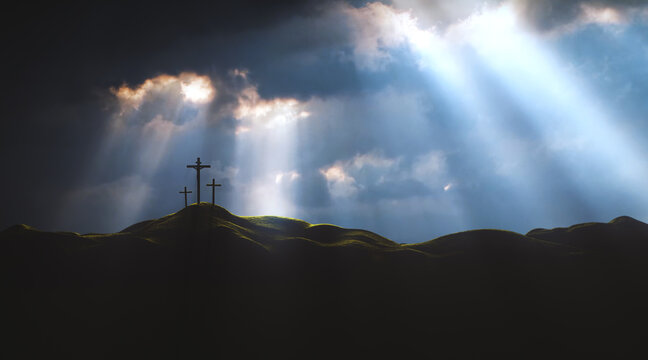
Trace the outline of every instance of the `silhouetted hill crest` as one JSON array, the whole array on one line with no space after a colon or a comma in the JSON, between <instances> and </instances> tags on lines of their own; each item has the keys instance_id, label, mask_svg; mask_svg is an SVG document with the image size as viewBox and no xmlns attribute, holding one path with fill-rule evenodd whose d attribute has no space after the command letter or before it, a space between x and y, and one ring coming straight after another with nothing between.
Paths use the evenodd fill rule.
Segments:
<instances>
[{"instance_id":1,"label":"silhouetted hill crest","mask_svg":"<svg viewBox=\"0 0 648 360\"><path fill-rule=\"evenodd\" d=\"M81 234L69 232L43 232L23 224L13 226L0 233L0 239L22 239L16 246L34 249L40 248L58 248L67 251L74 251L101 246L119 247L129 243L128 247L147 247L153 245L172 246L187 246L187 239L201 239L200 241L221 241L229 249L256 249L266 251L294 251L290 248L299 248L303 251L313 251L326 248L357 248L372 252L401 253L423 255L430 257L451 257L461 256L485 258L526 258L556 256L570 256L583 251L600 252L610 248L625 251L648 250L648 225L629 216L620 216L607 223L583 223L564 228L544 229L540 228L531 230L525 235L509 231L486 229L474 230L450 234L426 242L411 244L399 244L372 232L358 229L348 229L329 224L311 224L302 220L275 216L236 216L223 207L202 203L189 206L175 213L159 218L136 223L115 234Z\"/></svg>"}]
</instances>

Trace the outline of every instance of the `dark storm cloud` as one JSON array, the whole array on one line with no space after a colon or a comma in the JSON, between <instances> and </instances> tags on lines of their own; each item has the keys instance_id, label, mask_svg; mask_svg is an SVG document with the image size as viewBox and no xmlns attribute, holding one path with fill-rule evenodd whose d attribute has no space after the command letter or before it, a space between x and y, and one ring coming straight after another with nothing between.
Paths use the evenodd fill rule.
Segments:
<instances>
[{"instance_id":1,"label":"dark storm cloud","mask_svg":"<svg viewBox=\"0 0 648 360\"><path fill-rule=\"evenodd\" d=\"M434 28L442 30L457 22L467 18L478 11L500 4L506 0L456 0L452 1L436 0L393 0L388 2L400 9L411 11L416 18L419 25L424 28Z\"/></svg>"},{"instance_id":2,"label":"dark storm cloud","mask_svg":"<svg viewBox=\"0 0 648 360\"><path fill-rule=\"evenodd\" d=\"M541 32L551 31L583 21L593 20L588 18L587 10L613 9L619 15L625 17L632 17L635 10L646 7L646 0L467 0L447 1L393 0L389 2L399 9L410 10L418 20L419 25L425 28L433 27L442 31L457 22L468 18L475 13L505 4L512 4L518 12L532 27Z\"/></svg>"},{"instance_id":3,"label":"dark storm cloud","mask_svg":"<svg viewBox=\"0 0 648 360\"><path fill-rule=\"evenodd\" d=\"M647 3L643 0L518 0L514 2L521 13L531 25L541 31L549 31L571 23L583 16L584 6L589 6L593 8L603 8L608 7L617 10L622 14L631 15L632 11L640 7L645 7Z\"/></svg>"}]
</instances>

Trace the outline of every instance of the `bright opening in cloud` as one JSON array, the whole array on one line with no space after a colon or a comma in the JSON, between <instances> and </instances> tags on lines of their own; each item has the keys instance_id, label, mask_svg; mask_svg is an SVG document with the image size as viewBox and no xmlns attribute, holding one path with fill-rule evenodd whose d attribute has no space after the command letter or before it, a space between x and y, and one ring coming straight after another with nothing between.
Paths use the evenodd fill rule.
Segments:
<instances>
[{"instance_id":1,"label":"bright opening in cloud","mask_svg":"<svg viewBox=\"0 0 648 360\"><path fill-rule=\"evenodd\" d=\"M210 102L214 96L215 90L211 83L211 80L206 76L190 76L189 79L181 80L181 91L184 96L185 100L197 104L204 104Z\"/></svg>"},{"instance_id":2,"label":"bright opening in cloud","mask_svg":"<svg viewBox=\"0 0 648 360\"><path fill-rule=\"evenodd\" d=\"M194 73L185 72L175 76L164 74L146 80L140 85L135 87L131 87L125 84L117 88L110 88L111 92L117 97L124 110L138 110L144 101L151 100L156 97L165 97L169 98L181 96L187 102L198 104L204 104L210 102L213 98L215 94L215 90L209 77L204 75L198 75Z\"/></svg>"},{"instance_id":3,"label":"bright opening in cloud","mask_svg":"<svg viewBox=\"0 0 648 360\"><path fill-rule=\"evenodd\" d=\"M259 128L271 129L288 125L298 120L306 118L310 116L310 112L304 110L305 104L293 98L284 98L262 99L258 93L256 86L248 86L241 91L238 96L238 104L234 111L234 117L242 123L239 127L239 132L244 132Z\"/></svg>"}]
</instances>

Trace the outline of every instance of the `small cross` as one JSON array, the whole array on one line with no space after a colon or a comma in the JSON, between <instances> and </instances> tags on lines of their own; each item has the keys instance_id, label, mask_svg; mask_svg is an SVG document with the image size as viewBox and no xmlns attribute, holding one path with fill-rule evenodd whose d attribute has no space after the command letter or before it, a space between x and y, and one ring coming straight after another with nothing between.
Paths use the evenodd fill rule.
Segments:
<instances>
[{"instance_id":1,"label":"small cross","mask_svg":"<svg viewBox=\"0 0 648 360\"><path fill-rule=\"evenodd\" d=\"M223 185L219 184L217 184L215 183L215 179L212 179L212 183L206 185L212 187L212 205L215 205L215 187L219 187Z\"/></svg>"},{"instance_id":2,"label":"small cross","mask_svg":"<svg viewBox=\"0 0 648 360\"><path fill-rule=\"evenodd\" d=\"M184 194L185 209L187 206L187 195L188 193L192 193L192 191L187 191L187 187L185 185L184 190L185 191L181 191L178 193Z\"/></svg>"}]
</instances>

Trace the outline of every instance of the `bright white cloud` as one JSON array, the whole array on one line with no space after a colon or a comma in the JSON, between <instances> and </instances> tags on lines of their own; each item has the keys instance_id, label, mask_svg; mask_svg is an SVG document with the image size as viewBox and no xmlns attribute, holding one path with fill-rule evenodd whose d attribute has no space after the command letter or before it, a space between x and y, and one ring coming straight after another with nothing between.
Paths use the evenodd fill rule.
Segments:
<instances>
[{"instance_id":1,"label":"bright white cloud","mask_svg":"<svg viewBox=\"0 0 648 360\"><path fill-rule=\"evenodd\" d=\"M111 92L116 96L122 106L122 110L137 110L145 99L152 94L160 93L163 92L178 82L176 77L167 75L161 75L154 78L148 79L138 86L133 88L132 88L125 84L118 88L110 88Z\"/></svg>"},{"instance_id":2,"label":"bright white cloud","mask_svg":"<svg viewBox=\"0 0 648 360\"><path fill-rule=\"evenodd\" d=\"M389 158L382 156L375 152L359 154L346 161L338 161L331 165L319 170L327 181L330 194L334 197L351 197L368 187L386 183L399 183L413 180L421 183L433 190L448 190L455 185L448 182L448 178L445 153L436 150L416 157L411 164L403 164L402 158Z\"/></svg>"},{"instance_id":3,"label":"bright white cloud","mask_svg":"<svg viewBox=\"0 0 648 360\"><path fill-rule=\"evenodd\" d=\"M293 170L285 172L278 172L275 176L275 183L278 184L282 184L291 183L300 178L302 176L297 171Z\"/></svg>"},{"instance_id":4,"label":"bright white cloud","mask_svg":"<svg viewBox=\"0 0 648 360\"><path fill-rule=\"evenodd\" d=\"M321 174L326 178L329 192L334 198L348 198L354 196L359 190L356 180L346 172L342 164L336 164L320 170Z\"/></svg>"},{"instance_id":5,"label":"bright white cloud","mask_svg":"<svg viewBox=\"0 0 648 360\"><path fill-rule=\"evenodd\" d=\"M406 35L410 29L416 28L416 19L407 11L401 11L381 3L370 3L360 8L346 8L345 13L350 19L354 41L354 60L359 67L374 70L379 70L392 60L389 49L404 45L407 39Z\"/></svg>"},{"instance_id":6,"label":"bright white cloud","mask_svg":"<svg viewBox=\"0 0 648 360\"><path fill-rule=\"evenodd\" d=\"M397 165L399 160L384 157L375 152L359 154L346 161L338 161L331 165L320 169L320 173L324 176L327 181L330 194L334 197L351 197L357 194L366 184L360 184L356 178L362 170L369 169L379 170L377 176L372 177L373 182L384 181L384 175L392 171L395 165Z\"/></svg>"},{"instance_id":7,"label":"bright white cloud","mask_svg":"<svg viewBox=\"0 0 648 360\"><path fill-rule=\"evenodd\" d=\"M176 76L164 74L146 80L141 84L135 87L131 87L125 84L118 88L111 88L111 92L117 97L122 107L122 111L135 110L139 109L143 102L150 100L158 96L171 97L183 96L181 97L188 102L198 104L204 104L210 102L217 93L209 77L189 72L184 72Z\"/></svg>"},{"instance_id":8,"label":"bright white cloud","mask_svg":"<svg viewBox=\"0 0 648 360\"><path fill-rule=\"evenodd\" d=\"M301 119L309 117L310 113L305 109L306 105L295 98L283 98L263 99L258 93L256 86L250 85L240 91L237 97L237 105L233 112L234 117L241 122L236 131L238 133L242 133L247 132L259 127L267 129L271 129L285 126Z\"/></svg>"}]
</instances>

